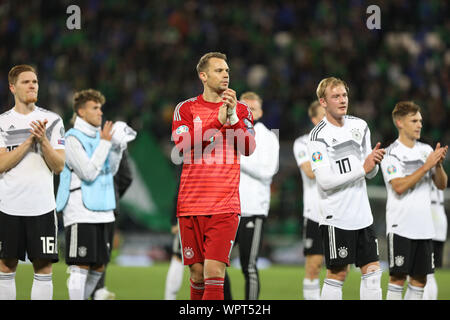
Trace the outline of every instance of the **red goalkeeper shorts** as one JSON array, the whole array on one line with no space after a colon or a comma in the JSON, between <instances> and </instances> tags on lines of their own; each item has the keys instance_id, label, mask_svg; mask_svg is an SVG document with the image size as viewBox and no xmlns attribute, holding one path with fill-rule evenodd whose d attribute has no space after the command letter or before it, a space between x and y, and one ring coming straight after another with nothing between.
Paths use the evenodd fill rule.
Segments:
<instances>
[{"instance_id":1,"label":"red goalkeeper shorts","mask_svg":"<svg viewBox=\"0 0 450 320\"><path fill-rule=\"evenodd\" d=\"M191 265L195 263L203 263L205 259L209 259L224 262L229 266L231 250L232 250L239 224L239 214L232 213L232 214L203 215L193 216L186 216L178 217L179 228L181 241L183 265Z\"/></svg>"}]
</instances>

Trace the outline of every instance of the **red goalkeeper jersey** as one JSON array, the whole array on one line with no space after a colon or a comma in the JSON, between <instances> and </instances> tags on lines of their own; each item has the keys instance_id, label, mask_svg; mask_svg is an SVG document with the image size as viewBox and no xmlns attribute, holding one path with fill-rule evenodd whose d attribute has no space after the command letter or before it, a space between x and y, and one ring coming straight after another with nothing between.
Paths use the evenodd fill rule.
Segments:
<instances>
[{"instance_id":1,"label":"red goalkeeper jersey","mask_svg":"<svg viewBox=\"0 0 450 320\"><path fill-rule=\"evenodd\" d=\"M239 185L240 177L240 166L239 162L240 154L249 155L254 151L255 143L253 125L253 117L250 110L245 104L238 102L236 108L239 122L232 126L228 122L222 126L218 119L218 111L223 102L215 103L204 101L202 94L178 104L175 109L172 126L172 137L179 151L183 153L183 166L179 188L177 208L177 216L204 215L209 215L227 213L240 213Z\"/></svg>"}]
</instances>

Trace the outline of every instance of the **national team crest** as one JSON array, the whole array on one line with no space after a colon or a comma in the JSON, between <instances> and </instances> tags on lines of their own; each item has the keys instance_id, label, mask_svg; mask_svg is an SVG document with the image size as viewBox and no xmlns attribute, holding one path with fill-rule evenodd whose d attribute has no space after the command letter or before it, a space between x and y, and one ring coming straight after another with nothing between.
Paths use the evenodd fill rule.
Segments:
<instances>
[{"instance_id":1,"label":"national team crest","mask_svg":"<svg viewBox=\"0 0 450 320\"><path fill-rule=\"evenodd\" d=\"M314 163L322 161L323 157L321 153L319 152L314 152L312 156L312 160Z\"/></svg>"},{"instance_id":2,"label":"national team crest","mask_svg":"<svg viewBox=\"0 0 450 320\"><path fill-rule=\"evenodd\" d=\"M393 165L391 165L387 167L387 173L390 175L396 173L397 171L396 167Z\"/></svg>"},{"instance_id":3,"label":"national team crest","mask_svg":"<svg viewBox=\"0 0 450 320\"><path fill-rule=\"evenodd\" d=\"M395 257L395 265L399 267L403 266L404 262L404 256L399 256L401 255Z\"/></svg>"},{"instance_id":4,"label":"national team crest","mask_svg":"<svg viewBox=\"0 0 450 320\"><path fill-rule=\"evenodd\" d=\"M362 139L362 135L360 131L358 131L360 130L355 128L351 130L352 136L353 139L357 141L360 141Z\"/></svg>"},{"instance_id":5,"label":"national team crest","mask_svg":"<svg viewBox=\"0 0 450 320\"><path fill-rule=\"evenodd\" d=\"M338 249L338 253L339 257L344 259L345 258L348 256L348 249L345 247L341 247Z\"/></svg>"},{"instance_id":6,"label":"national team crest","mask_svg":"<svg viewBox=\"0 0 450 320\"><path fill-rule=\"evenodd\" d=\"M309 238L306 238L305 241L305 247L306 249L310 249L312 247L313 243L313 239Z\"/></svg>"},{"instance_id":7,"label":"national team crest","mask_svg":"<svg viewBox=\"0 0 450 320\"><path fill-rule=\"evenodd\" d=\"M81 257L86 257L87 253L87 248L83 246L79 247L78 248L78 256Z\"/></svg>"},{"instance_id":8,"label":"national team crest","mask_svg":"<svg viewBox=\"0 0 450 320\"><path fill-rule=\"evenodd\" d=\"M194 256L194 252L191 247L188 247L184 248L184 255L186 259L192 259Z\"/></svg>"}]
</instances>

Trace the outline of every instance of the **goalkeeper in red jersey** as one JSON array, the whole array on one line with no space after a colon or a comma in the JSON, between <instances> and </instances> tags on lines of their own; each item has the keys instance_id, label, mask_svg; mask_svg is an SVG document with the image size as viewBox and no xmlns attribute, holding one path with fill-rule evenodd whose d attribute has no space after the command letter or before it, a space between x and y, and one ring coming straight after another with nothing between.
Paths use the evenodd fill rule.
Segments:
<instances>
[{"instance_id":1,"label":"goalkeeper in red jersey","mask_svg":"<svg viewBox=\"0 0 450 320\"><path fill-rule=\"evenodd\" d=\"M230 79L226 55L218 52L211 52L202 56L197 65L197 72L204 88L203 93L180 103L175 108L172 127L172 137L177 147L176 154L183 153L183 167L180 181L177 206L177 213L181 243L183 263L190 267L191 300L224 300L223 288L225 269L229 264L230 256L239 223L240 211L239 186L240 176L240 155L249 156L254 150L255 144L252 113L246 105L236 100L236 92L228 87Z\"/></svg>"}]
</instances>

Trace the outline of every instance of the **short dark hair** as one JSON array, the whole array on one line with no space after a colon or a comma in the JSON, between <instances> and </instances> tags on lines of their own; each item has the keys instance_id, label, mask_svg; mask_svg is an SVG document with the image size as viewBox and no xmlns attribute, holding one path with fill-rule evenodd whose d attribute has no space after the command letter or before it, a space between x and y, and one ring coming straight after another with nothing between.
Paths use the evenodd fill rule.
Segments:
<instances>
[{"instance_id":1,"label":"short dark hair","mask_svg":"<svg viewBox=\"0 0 450 320\"><path fill-rule=\"evenodd\" d=\"M28 72L29 71L35 73L37 77L37 73L36 70L32 66L24 64L15 66L13 68L12 67L8 74L8 80L9 84L15 84L17 80L19 75L24 72Z\"/></svg>"},{"instance_id":2,"label":"short dark hair","mask_svg":"<svg viewBox=\"0 0 450 320\"><path fill-rule=\"evenodd\" d=\"M418 112L420 112L420 106L415 103L412 101L399 101L395 106L393 111L392 112L392 117L394 121L394 125L396 120L410 114L414 115Z\"/></svg>"},{"instance_id":3,"label":"short dark hair","mask_svg":"<svg viewBox=\"0 0 450 320\"><path fill-rule=\"evenodd\" d=\"M197 73L199 73L205 71L208 65L209 59L214 58L218 58L227 61L227 58L225 54L218 52L210 52L205 54L200 58L200 59L196 67Z\"/></svg>"}]
</instances>

